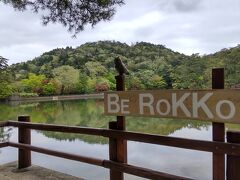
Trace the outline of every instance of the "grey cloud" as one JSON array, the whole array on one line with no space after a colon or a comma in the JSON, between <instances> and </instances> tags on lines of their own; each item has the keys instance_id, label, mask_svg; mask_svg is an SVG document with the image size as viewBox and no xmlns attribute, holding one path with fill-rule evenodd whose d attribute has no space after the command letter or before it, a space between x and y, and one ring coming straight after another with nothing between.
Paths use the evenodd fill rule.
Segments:
<instances>
[{"instance_id":1,"label":"grey cloud","mask_svg":"<svg viewBox=\"0 0 240 180\"><path fill-rule=\"evenodd\" d=\"M162 44L176 51L189 54L196 53L204 54L214 52L218 50L239 44L240 40L240 24L238 22L240 18L240 0L230 0L226 1L222 0L149 0L128 0L125 5L119 8L113 19L109 22L103 22L98 24L94 29L88 27L78 35L76 39L71 38L71 34L63 27L57 24L51 24L47 26L42 26L41 21L41 17L31 12L16 12L11 8L0 3L0 55L12 60L11 63L31 59L45 52L58 47L63 47L70 46L75 47L87 42L91 42L101 40L114 40L124 42L130 44L139 41L145 41L157 44Z\"/></svg>"},{"instance_id":2,"label":"grey cloud","mask_svg":"<svg viewBox=\"0 0 240 180\"><path fill-rule=\"evenodd\" d=\"M154 32L154 27L143 27L145 28L140 28L135 31L134 33L136 37L137 37L144 38L142 37L146 38L151 37L153 30Z\"/></svg>"},{"instance_id":3,"label":"grey cloud","mask_svg":"<svg viewBox=\"0 0 240 180\"><path fill-rule=\"evenodd\" d=\"M160 11L161 10L168 12L192 12L201 9L202 5L201 7L202 0L161 0L161 2L159 4Z\"/></svg>"},{"instance_id":4,"label":"grey cloud","mask_svg":"<svg viewBox=\"0 0 240 180\"><path fill-rule=\"evenodd\" d=\"M188 12L198 10L200 8L201 0L175 0L174 2L174 6L177 11L184 12Z\"/></svg>"}]
</instances>

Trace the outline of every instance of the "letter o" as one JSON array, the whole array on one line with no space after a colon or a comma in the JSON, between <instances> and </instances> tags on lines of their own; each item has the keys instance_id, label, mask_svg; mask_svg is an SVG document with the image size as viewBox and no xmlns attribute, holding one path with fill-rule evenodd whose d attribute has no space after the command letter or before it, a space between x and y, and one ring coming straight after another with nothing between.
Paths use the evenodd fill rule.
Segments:
<instances>
[{"instance_id":1,"label":"letter o","mask_svg":"<svg viewBox=\"0 0 240 180\"><path fill-rule=\"evenodd\" d=\"M233 117L235 115L236 109L234 105L231 101L227 100L222 100L218 102L216 106L216 112L219 117L223 119L229 119ZM221 106L224 104L228 104L230 108L230 111L228 115L223 115L221 112Z\"/></svg>"},{"instance_id":2,"label":"letter o","mask_svg":"<svg viewBox=\"0 0 240 180\"><path fill-rule=\"evenodd\" d=\"M170 112L170 104L167 100L163 99L161 101L160 99L157 103L156 108L157 112L161 115L168 115ZM161 103L165 103L167 108L165 112L162 112L160 109L160 107Z\"/></svg>"}]
</instances>

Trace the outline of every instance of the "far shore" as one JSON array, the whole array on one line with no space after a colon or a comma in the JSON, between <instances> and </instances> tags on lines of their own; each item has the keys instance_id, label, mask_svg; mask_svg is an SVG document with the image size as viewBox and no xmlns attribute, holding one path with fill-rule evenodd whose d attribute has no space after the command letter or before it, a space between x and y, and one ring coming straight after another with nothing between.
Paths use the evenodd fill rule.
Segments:
<instances>
[{"instance_id":1,"label":"far shore","mask_svg":"<svg viewBox=\"0 0 240 180\"><path fill-rule=\"evenodd\" d=\"M12 96L5 100L5 102L27 102L44 101L55 101L70 100L87 99L103 99L104 97L103 93L95 93L93 94L88 94L70 95L64 95L48 96L30 97L24 97L16 96Z\"/></svg>"}]
</instances>

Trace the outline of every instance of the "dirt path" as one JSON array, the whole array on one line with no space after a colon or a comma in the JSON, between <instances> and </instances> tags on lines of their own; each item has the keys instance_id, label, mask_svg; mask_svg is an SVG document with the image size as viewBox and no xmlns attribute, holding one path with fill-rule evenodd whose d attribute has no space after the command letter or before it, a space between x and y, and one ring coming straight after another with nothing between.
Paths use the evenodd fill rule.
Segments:
<instances>
[{"instance_id":1,"label":"dirt path","mask_svg":"<svg viewBox=\"0 0 240 180\"><path fill-rule=\"evenodd\" d=\"M34 166L21 170L19 170L15 167L17 167L17 163L15 162L11 162L13 163L10 163L3 165L0 166L0 180L84 180L70 175L65 174L55 171L51 170L41 167L33 165Z\"/></svg>"}]
</instances>

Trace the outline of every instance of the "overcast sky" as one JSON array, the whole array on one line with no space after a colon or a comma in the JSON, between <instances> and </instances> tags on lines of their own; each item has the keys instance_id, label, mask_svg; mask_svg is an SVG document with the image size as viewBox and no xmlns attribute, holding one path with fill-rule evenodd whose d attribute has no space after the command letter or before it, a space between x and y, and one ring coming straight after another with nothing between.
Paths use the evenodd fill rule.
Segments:
<instances>
[{"instance_id":1,"label":"overcast sky","mask_svg":"<svg viewBox=\"0 0 240 180\"><path fill-rule=\"evenodd\" d=\"M4 5L0 3L0 55L9 59L9 64L29 60L40 55L45 52L58 47L63 47L70 46L75 47L87 42L91 42L101 40L114 40L124 42L129 44L141 41L151 42L151 43L164 45L172 50L187 54L197 53L204 54L212 53L222 49L235 46L240 43L240 0L125 0L126 4L118 9L113 19L109 22L101 22L93 29L89 26L74 39L70 33L65 28L58 24L51 24L47 26L42 26L40 16L30 12L19 12L15 11L9 6Z\"/></svg>"}]
</instances>

